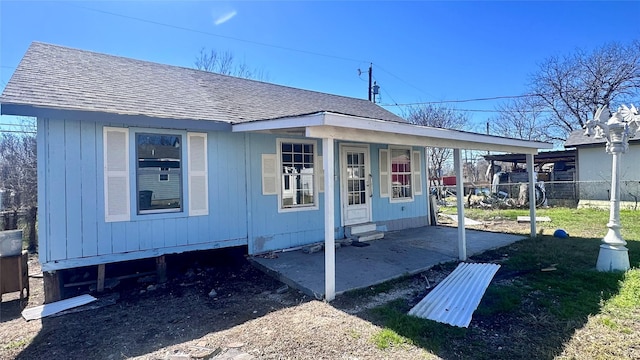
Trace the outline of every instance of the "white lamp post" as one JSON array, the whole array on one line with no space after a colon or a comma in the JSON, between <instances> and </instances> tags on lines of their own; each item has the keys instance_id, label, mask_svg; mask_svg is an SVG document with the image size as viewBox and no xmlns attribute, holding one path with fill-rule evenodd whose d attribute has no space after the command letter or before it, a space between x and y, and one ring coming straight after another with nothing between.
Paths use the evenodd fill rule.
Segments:
<instances>
[{"instance_id":1,"label":"white lamp post","mask_svg":"<svg viewBox=\"0 0 640 360\"><path fill-rule=\"evenodd\" d=\"M598 271L627 271L630 267L627 247L620 233L620 168L621 154L627 152L629 138L634 138L640 127L640 116L637 109L633 105L629 108L623 105L611 115L607 107L602 107L597 110L594 119L588 121L585 125L585 135L590 136L595 134L596 139L605 137L607 141L606 152L613 155L610 202L610 217L607 225L608 231L602 241L596 266Z\"/></svg>"}]
</instances>

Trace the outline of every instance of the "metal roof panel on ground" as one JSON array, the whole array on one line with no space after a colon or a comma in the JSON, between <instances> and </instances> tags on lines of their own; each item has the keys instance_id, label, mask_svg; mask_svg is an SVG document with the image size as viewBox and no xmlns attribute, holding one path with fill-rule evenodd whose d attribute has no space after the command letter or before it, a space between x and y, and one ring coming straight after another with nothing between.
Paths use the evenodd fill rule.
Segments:
<instances>
[{"instance_id":1,"label":"metal roof panel on ground","mask_svg":"<svg viewBox=\"0 0 640 360\"><path fill-rule=\"evenodd\" d=\"M432 320L460 327L468 327L471 321L473 313L477 308L485 292L493 277L501 266L496 264L462 263L440 283L409 311L409 315Z\"/></svg>"}]
</instances>

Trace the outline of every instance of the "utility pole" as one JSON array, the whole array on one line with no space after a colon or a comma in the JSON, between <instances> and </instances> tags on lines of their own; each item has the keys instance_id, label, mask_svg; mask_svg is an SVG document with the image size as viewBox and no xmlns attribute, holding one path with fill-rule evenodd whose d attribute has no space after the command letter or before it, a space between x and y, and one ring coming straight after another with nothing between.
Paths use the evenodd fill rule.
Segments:
<instances>
[{"instance_id":1,"label":"utility pole","mask_svg":"<svg viewBox=\"0 0 640 360\"><path fill-rule=\"evenodd\" d=\"M370 63L370 66L368 72L368 100L371 101L372 101L372 63Z\"/></svg>"}]
</instances>

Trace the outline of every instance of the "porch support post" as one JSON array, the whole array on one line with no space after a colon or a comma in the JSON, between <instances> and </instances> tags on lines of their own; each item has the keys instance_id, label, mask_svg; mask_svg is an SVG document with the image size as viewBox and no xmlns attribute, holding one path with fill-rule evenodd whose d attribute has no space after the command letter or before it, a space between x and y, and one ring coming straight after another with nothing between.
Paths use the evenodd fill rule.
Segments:
<instances>
[{"instance_id":1,"label":"porch support post","mask_svg":"<svg viewBox=\"0 0 640 360\"><path fill-rule=\"evenodd\" d=\"M335 238L334 221L335 217L334 204L334 138L323 138L323 151L324 185L324 214L325 232L324 236L325 240L325 301L331 301L335 299Z\"/></svg>"},{"instance_id":2,"label":"porch support post","mask_svg":"<svg viewBox=\"0 0 640 360\"><path fill-rule=\"evenodd\" d=\"M467 260L466 237L464 215L464 204L463 163L460 149L454 149L454 169L456 173L456 193L457 205L458 227L458 248L459 260L463 261Z\"/></svg>"},{"instance_id":3,"label":"porch support post","mask_svg":"<svg viewBox=\"0 0 640 360\"><path fill-rule=\"evenodd\" d=\"M535 193L536 177L534 171L534 154L526 154L526 162L528 177L529 187L528 185L529 195L530 220L530 237L532 238L536 237L536 198Z\"/></svg>"},{"instance_id":4,"label":"porch support post","mask_svg":"<svg viewBox=\"0 0 640 360\"><path fill-rule=\"evenodd\" d=\"M424 153L424 164L426 183L426 188L424 192L426 195L427 222L429 226L433 226L432 220L431 211L432 211L431 206L431 201L430 178L430 170L429 165L430 167L429 156L429 151L427 147L423 147ZM433 209L435 216L438 217L435 213L438 210Z\"/></svg>"}]
</instances>

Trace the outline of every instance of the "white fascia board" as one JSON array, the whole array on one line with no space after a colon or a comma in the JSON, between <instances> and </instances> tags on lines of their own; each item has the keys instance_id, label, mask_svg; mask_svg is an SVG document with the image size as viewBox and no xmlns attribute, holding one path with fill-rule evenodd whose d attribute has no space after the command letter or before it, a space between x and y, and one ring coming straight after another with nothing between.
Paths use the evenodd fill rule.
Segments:
<instances>
[{"instance_id":1,"label":"white fascia board","mask_svg":"<svg viewBox=\"0 0 640 360\"><path fill-rule=\"evenodd\" d=\"M263 131L310 127L311 126L319 126L324 125L324 113L316 113L314 114L291 117L287 117L269 120L252 121L243 123L234 124L232 127L232 132L244 132Z\"/></svg>"},{"instance_id":2,"label":"white fascia board","mask_svg":"<svg viewBox=\"0 0 640 360\"><path fill-rule=\"evenodd\" d=\"M447 148L489 151L496 151L526 154L538 154L538 148L530 145L526 147L500 144L495 142L500 140L500 137L490 143L456 140L451 140L446 138L430 137L422 135L411 135L399 133L368 130L331 126L306 127L305 136L315 138L332 138L336 140L353 141L398 145L405 145L432 147L440 147Z\"/></svg>"},{"instance_id":3,"label":"white fascia board","mask_svg":"<svg viewBox=\"0 0 640 360\"><path fill-rule=\"evenodd\" d=\"M391 122L350 116L332 113L326 113L324 124L325 125L391 133L446 140L453 140L457 142L493 145L497 143L502 146L517 147L536 149L552 149L553 145L550 143L535 141L530 141L461 131L423 126L407 123Z\"/></svg>"},{"instance_id":4,"label":"white fascia board","mask_svg":"<svg viewBox=\"0 0 640 360\"><path fill-rule=\"evenodd\" d=\"M315 138L332 138L338 140L366 142L388 144L454 148L465 149L498 151L529 154L537 154L538 149L552 149L552 144L543 142L520 140L453 130L421 126L413 124L387 121L326 112L320 112L315 114L234 124L232 128L232 132L243 132L280 130L296 128L305 128L305 136Z\"/></svg>"}]
</instances>

